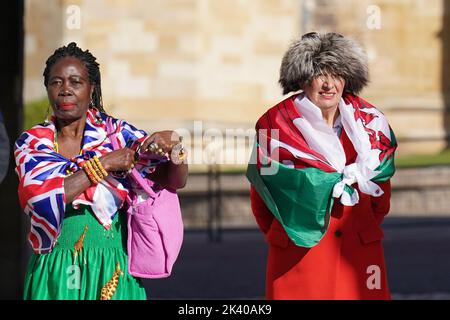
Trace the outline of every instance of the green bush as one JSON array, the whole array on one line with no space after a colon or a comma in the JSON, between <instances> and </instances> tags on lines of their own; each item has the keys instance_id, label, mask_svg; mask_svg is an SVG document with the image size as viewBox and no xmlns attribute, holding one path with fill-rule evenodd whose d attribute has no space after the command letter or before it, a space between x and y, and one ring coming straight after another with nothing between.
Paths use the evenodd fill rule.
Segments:
<instances>
[{"instance_id":1,"label":"green bush","mask_svg":"<svg viewBox=\"0 0 450 320\"><path fill-rule=\"evenodd\" d=\"M44 122L47 113L47 109L49 105L47 97L29 102L24 105L24 130L26 130L37 124Z\"/></svg>"},{"instance_id":2,"label":"green bush","mask_svg":"<svg viewBox=\"0 0 450 320\"><path fill-rule=\"evenodd\" d=\"M395 163L397 168L420 167L439 165L450 165L450 149L446 149L439 153L428 155L412 155L396 157ZM44 122L47 113L47 109L49 105L47 97L46 97L26 103L24 107L24 130L28 129L37 124ZM245 172L245 168L243 166L239 167L232 167L230 168L222 168L221 171L230 173L241 172Z\"/></svg>"},{"instance_id":3,"label":"green bush","mask_svg":"<svg viewBox=\"0 0 450 320\"><path fill-rule=\"evenodd\" d=\"M418 167L422 167L440 165L450 165L450 149L446 149L438 153L427 155L416 155L400 156L395 159L395 163L398 168Z\"/></svg>"}]
</instances>

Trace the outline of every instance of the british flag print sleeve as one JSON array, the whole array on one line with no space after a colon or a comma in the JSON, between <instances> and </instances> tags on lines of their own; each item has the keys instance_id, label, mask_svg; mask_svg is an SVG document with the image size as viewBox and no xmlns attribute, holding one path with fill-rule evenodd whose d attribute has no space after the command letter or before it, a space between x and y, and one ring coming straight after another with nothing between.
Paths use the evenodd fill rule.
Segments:
<instances>
[{"instance_id":1,"label":"british flag print sleeve","mask_svg":"<svg viewBox=\"0 0 450 320\"><path fill-rule=\"evenodd\" d=\"M89 110L87 116L80 155L71 159L68 159L56 152L54 141L55 127L53 118L48 125L37 125L26 131L17 139L14 152L16 163L16 172L19 178L19 201L23 210L30 218L31 223L28 238L33 250L39 254L51 252L59 235L64 215L66 203L64 188L64 181L68 174L73 173L81 169L85 161L94 156L100 157L105 154L114 151L106 131L106 114ZM126 179L121 179L108 174L108 177L96 185L92 185L77 197L72 203L75 210L81 204L91 206L93 212L100 224L109 230L113 217L123 205L127 196L129 187ZM114 136L120 147L125 147L129 140L141 142L147 138L147 132L138 129L122 120L112 119L116 131ZM141 172L144 177L150 168L141 168Z\"/></svg>"},{"instance_id":2,"label":"british flag print sleeve","mask_svg":"<svg viewBox=\"0 0 450 320\"><path fill-rule=\"evenodd\" d=\"M26 214L30 217L31 227L28 237L33 248L36 253L45 253L51 251L60 229L65 207L64 180L67 168L72 165L65 159L53 150L53 131L47 129L46 127L38 125L23 133L18 139L15 146L16 172L19 177L19 201L22 208Z\"/></svg>"}]
</instances>

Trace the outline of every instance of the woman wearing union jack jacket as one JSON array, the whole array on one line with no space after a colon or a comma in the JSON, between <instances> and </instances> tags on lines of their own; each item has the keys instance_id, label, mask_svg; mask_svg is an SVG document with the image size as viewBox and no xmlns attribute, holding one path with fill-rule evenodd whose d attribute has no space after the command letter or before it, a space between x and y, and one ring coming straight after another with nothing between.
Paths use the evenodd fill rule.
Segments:
<instances>
[{"instance_id":1,"label":"woman wearing union jack jacket","mask_svg":"<svg viewBox=\"0 0 450 320\"><path fill-rule=\"evenodd\" d=\"M282 59L280 74L280 83L285 94L299 91L265 112L256 123L257 137L252 159L248 167L247 176L251 183L251 205L255 218L269 245L266 275L266 299L390 299L382 242L383 234L381 224L390 207L390 179L394 173L394 152L397 147L395 137L383 113L357 95L368 82L367 58L362 48L354 41L336 33L321 33L311 32L294 42Z\"/></svg>"},{"instance_id":2,"label":"woman wearing union jack jacket","mask_svg":"<svg viewBox=\"0 0 450 320\"><path fill-rule=\"evenodd\" d=\"M43 76L48 98L53 114L42 124L37 125L26 131L17 139L15 147L16 171L19 177L19 200L24 211L30 218L31 225L29 239L34 252L30 259L25 280L24 299L146 299L146 294L140 279L131 276L127 270L126 242L127 228L124 207L131 186L126 174L135 167L144 176L164 187L176 190L185 186L187 175L187 164L183 161L168 161L173 146L179 147L179 137L174 131L160 131L149 135L123 120L114 119L105 113L102 102L100 69L95 57L88 50L84 51L73 42L58 49L48 58ZM115 131L111 138L106 126L107 120ZM119 148L113 148L111 139L115 139Z\"/></svg>"}]
</instances>

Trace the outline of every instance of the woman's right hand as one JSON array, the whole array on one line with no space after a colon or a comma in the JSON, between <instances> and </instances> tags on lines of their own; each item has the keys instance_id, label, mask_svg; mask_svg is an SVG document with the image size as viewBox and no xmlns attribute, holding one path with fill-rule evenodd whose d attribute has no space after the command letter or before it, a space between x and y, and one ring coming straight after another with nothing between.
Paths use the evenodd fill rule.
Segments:
<instances>
[{"instance_id":1,"label":"woman's right hand","mask_svg":"<svg viewBox=\"0 0 450 320\"><path fill-rule=\"evenodd\" d=\"M103 156L99 157L100 162L107 172L115 172L113 171L121 172L125 171L125 172L134 167L134 158L135 152L134 150L127 148L117 150L113 151ZM85 170L79 170L78 172L65 178L64 186L66 203L70 203L90 186L92 186L92 182L89 178Z\"/></svg>"},{"instance_id":2,"label":"woman's right hand","mask_svg":"<svg viewBox=\"0 0 450 320\"><path fill-rule=\"evenodd\" d=\"M127 148L123 148L121 149L115 150L100 157L99 159L104 168L108 172L123 171L127 171L133 168L135 163L135 151L131 149Z\"/></svg>"}]
</instances>

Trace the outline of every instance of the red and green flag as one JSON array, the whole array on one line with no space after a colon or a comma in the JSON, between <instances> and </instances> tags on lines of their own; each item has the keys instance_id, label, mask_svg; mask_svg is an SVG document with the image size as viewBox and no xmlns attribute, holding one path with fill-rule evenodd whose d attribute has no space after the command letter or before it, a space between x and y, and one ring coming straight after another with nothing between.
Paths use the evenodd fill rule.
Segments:
<instances>
[{"instance_id":1,"label":"red and green flag","mask_svg":"<svg viewBox=\"0 0 450 320\"><path fill-rule=\"evenodd\" d=\"M375 197L381 196L384 192L376 183L389 180L394 174L394 153L397 145L394 134L383 114L373 106L357 96L345 94L339 105L339 120L342 125L342 134L346 134L357 153L354 163L347 164L346 154L338 136L323 120L321 112L303 93L286 99L267 111L258 121L256 125L257 134L254 148L247 172L247 177L274 216L282 225L290 238L297 246L312 247L320 241L327 231L329 218L334 201L340 201L343 205L352 206L358 204L360 191Z\"/></svg>"}]
</instances>

